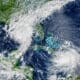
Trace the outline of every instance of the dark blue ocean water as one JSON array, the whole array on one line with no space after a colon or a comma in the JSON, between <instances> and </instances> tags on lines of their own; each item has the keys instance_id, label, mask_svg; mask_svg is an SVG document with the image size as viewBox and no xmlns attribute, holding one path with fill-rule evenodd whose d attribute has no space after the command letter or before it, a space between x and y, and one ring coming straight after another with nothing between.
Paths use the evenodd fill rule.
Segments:
<instances>
[{"instance_id":1,"label":"dark blue ocean water","mask_svg":"<svg viewBox=\"0 0 80 80\"><path fill-rule=\"evenodd\" d=\"M0 22L0 54L1 52L5 55L3 56L8 56L8 53L12 51L13 50L19 49L18 48L20 44L14 40L15 39L10 38L9 34L4 30L5 23L4 22Z\"/></svg>"},{"instance_id":2,"label":"dark blue ocean water","mask_svg":"<svg viewBox=\"0 0 80 80\"><path fill-rule=\"evenodd\" d=\"M51 14L53 15L51 15L44 20L43 21L42 23L41 23L44 28L45 34L48 30L49 32L53 32L53 34L57 35L60 40L65 40L72 41L74 44L75 45L79 47L80 47L80 1L78 0L70 2L63 6L61 10L60 11L56 11L53 13Z\"/></svg>"},{"instance_id":3,"label":"dark blue ocean water","mask_svg":"<svg viewBox=\"0 0 80 80\"><path fill-rule=\"evenodd\" d=\"M33 80L47 80L47 73L48 73L47 69L47 65L49 65L50 64L49 59L51 57L47 52L43 50L37 51L32 50L28 50L24 56L24 62L29 65L33 67L34 71L33 72Z\"/></svg>"}]
</instances>

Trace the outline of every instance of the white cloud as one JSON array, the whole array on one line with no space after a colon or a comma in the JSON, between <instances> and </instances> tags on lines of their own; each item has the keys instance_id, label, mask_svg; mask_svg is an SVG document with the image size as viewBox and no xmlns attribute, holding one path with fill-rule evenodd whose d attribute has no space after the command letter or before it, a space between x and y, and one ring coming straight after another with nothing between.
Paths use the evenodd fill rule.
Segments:
<instances>
[{"instance_id":1,"label":"white cloud","mask_svg":"<svg viewBox=\"0 0 80 80\"><path fill-rule=\"evenodd\" d=\"M66 45L62 45L62 49L60 49L60 50L55 52L55 55L53 55L53 59L51 59L51 60L53 64L54 65L50 66L49 70L51 74L52 73L56 75L56 73L61 71L65 73L68 73L67 77L69 75L73 75L77 73L75 73L78 65L79 67L80 65L80 55L78 51L76 49L69 46L70 44ZM55 75L52 75L49 77L53 76ZM51 80L50 78L49 80ZM54 54L54 53L53 52L53 54ZM55 56L55 57L54 58L54 56Z\"/></svg>"}]
</instances>

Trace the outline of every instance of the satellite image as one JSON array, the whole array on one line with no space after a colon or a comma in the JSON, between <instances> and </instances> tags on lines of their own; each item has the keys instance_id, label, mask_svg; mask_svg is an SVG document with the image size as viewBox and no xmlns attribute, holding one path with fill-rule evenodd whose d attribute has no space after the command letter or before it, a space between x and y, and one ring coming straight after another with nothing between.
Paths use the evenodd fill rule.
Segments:
<instances>
[{"instance_id":1,"label":"satellite image","mask_svg":"<svg viewBox=\"0 0 80 80\"><path fill-rule=\"evenodd\" d=\"M80 80L80 0L0 0L0 80Z\"/></svg>"}]
</instances>

